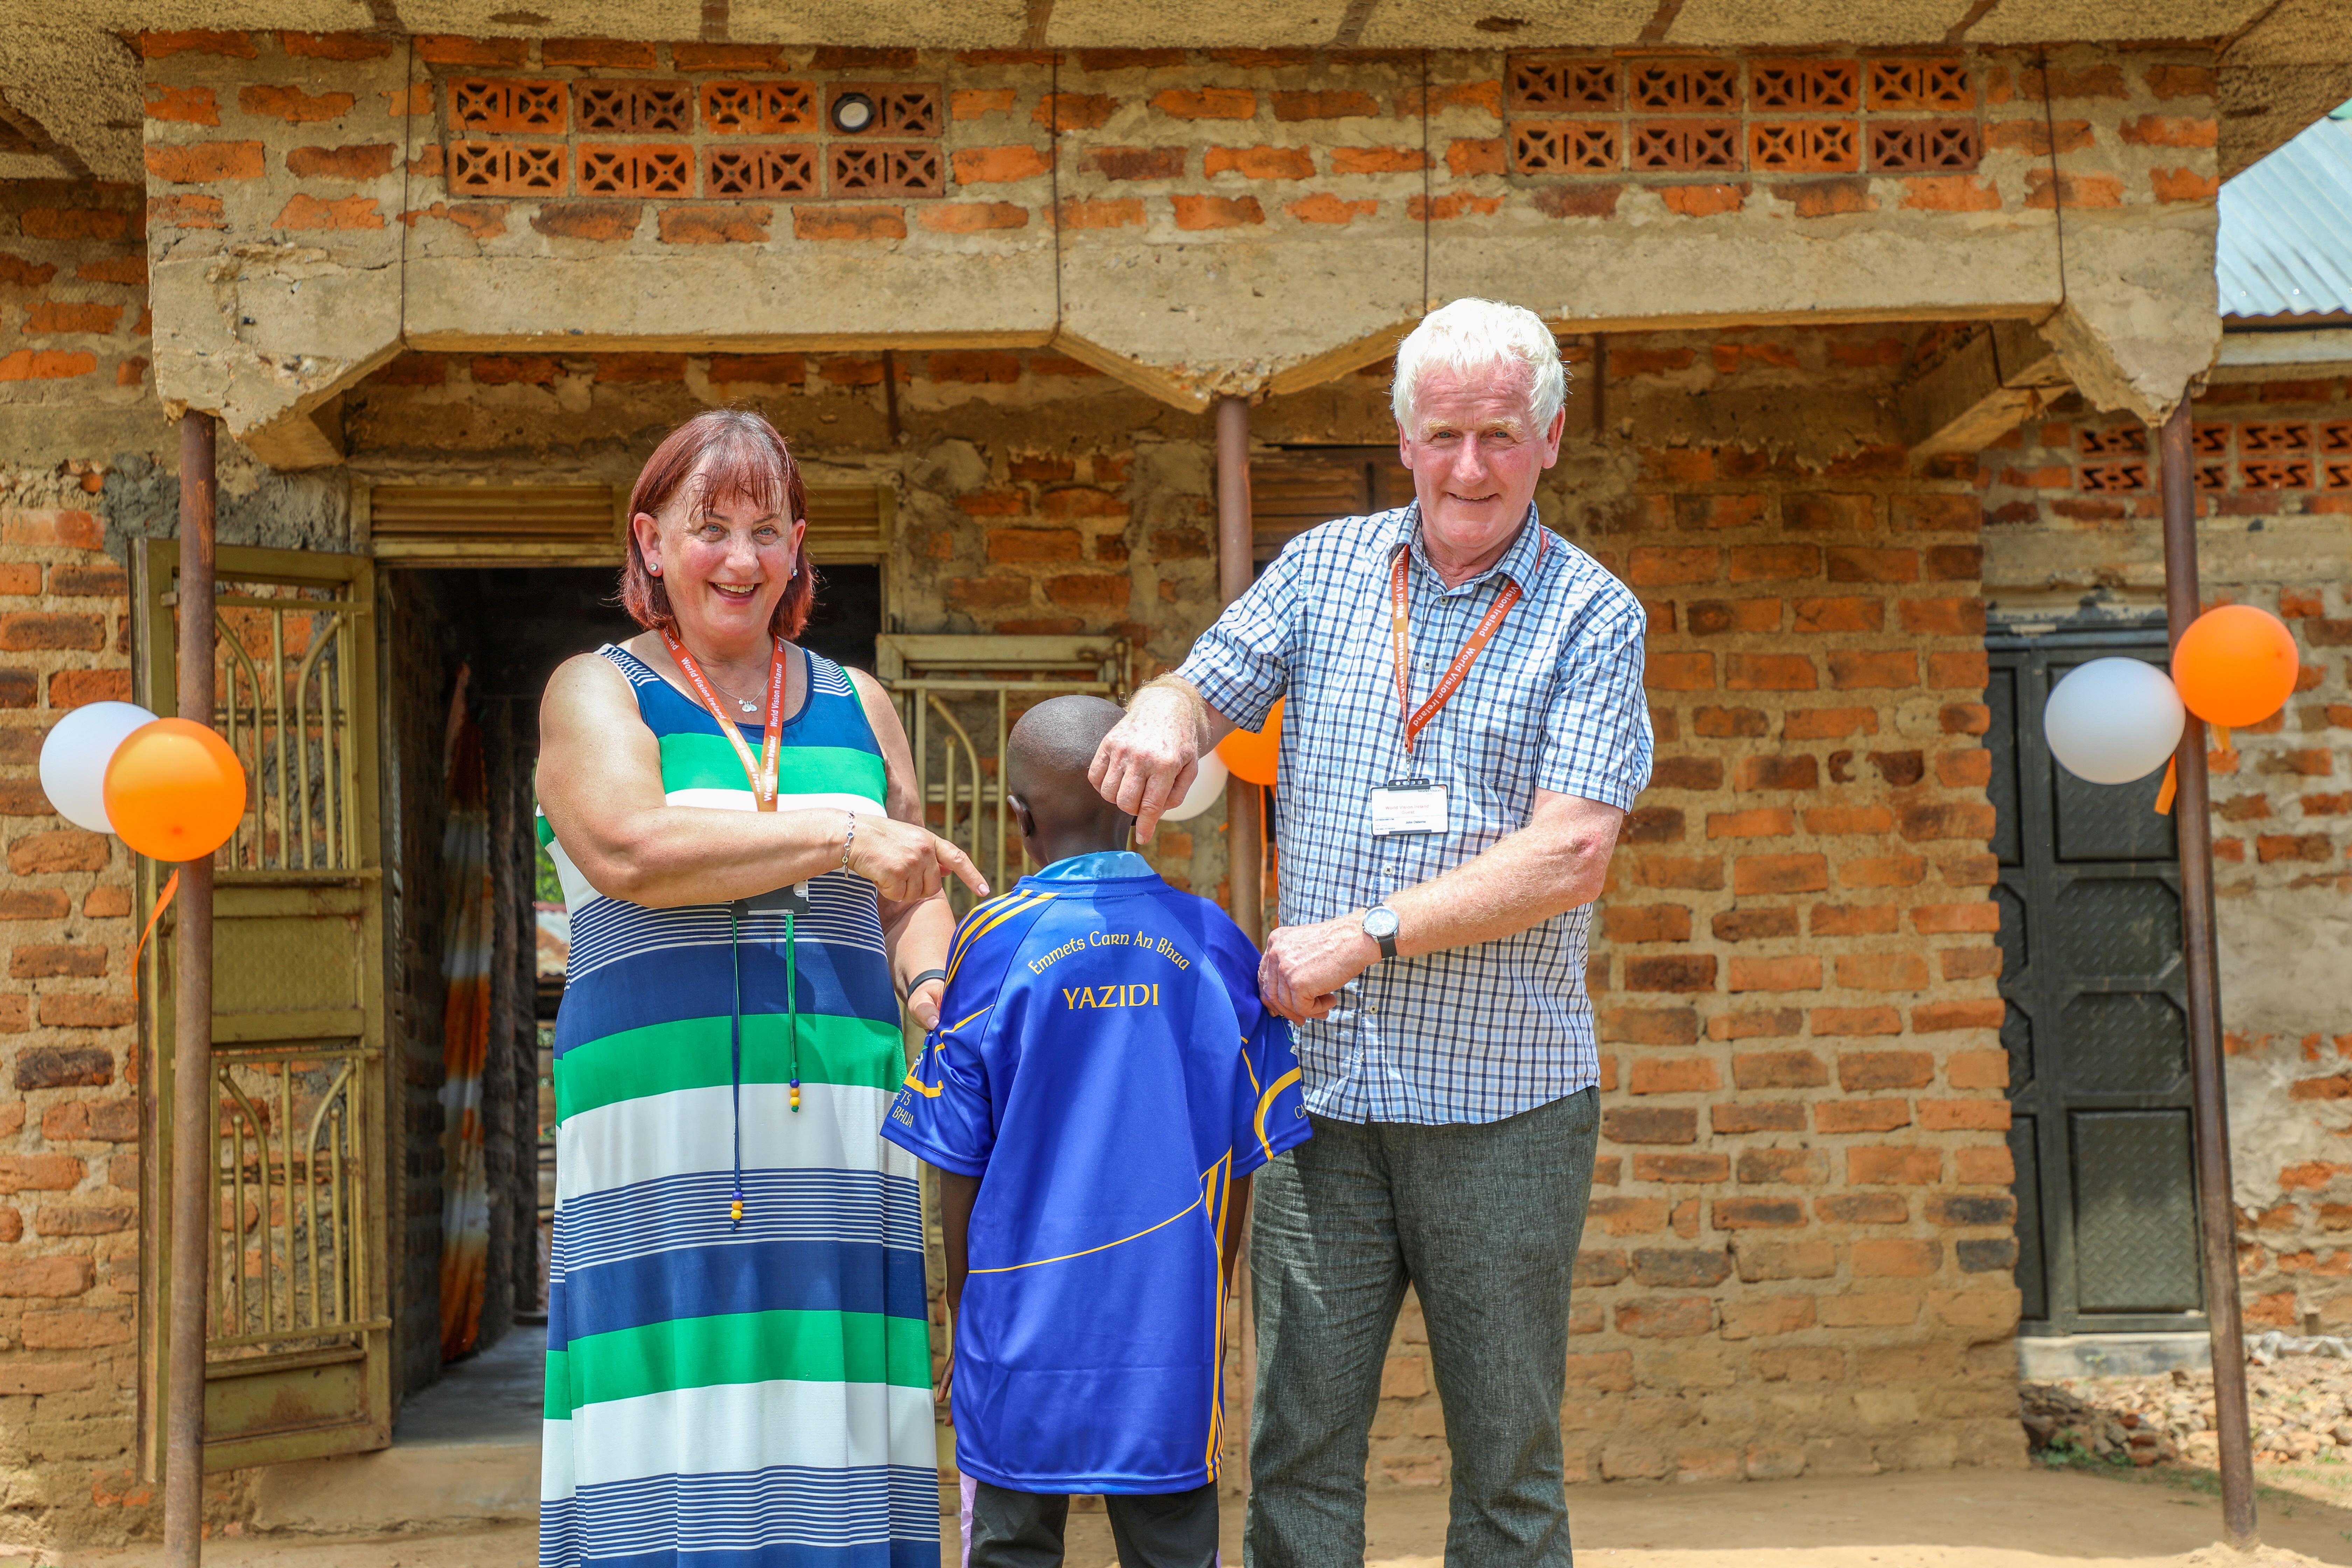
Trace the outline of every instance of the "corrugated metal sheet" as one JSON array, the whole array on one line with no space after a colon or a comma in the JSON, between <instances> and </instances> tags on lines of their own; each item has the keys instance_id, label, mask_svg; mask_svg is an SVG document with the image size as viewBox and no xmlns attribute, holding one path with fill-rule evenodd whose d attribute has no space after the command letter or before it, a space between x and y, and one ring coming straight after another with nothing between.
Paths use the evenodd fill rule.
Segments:
<instances>
[{"instance_id":1,"label":"corrugated metal sheet","mask_svg":"<svg viewBox=\"0 0 2352 1568\"><path fill-rule=\"evenodd\" d=\"M2228 320L2352 313L2352 121L2330 116L2307 128L2286 144L2225 184L2221 192L2217 273L2222 314Z\"/></svg>"}]
</instances>

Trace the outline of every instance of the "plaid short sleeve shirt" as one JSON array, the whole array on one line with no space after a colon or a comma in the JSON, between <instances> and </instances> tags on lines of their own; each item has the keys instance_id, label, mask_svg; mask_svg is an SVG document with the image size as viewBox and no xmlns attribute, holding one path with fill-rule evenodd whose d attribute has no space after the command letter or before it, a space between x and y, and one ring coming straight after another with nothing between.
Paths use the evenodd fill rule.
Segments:
<instances>
[{"instance_id":1,"label":"plaid short sleeve shirt","mask_svg":"<svg viewBox=\"0 0 2352 1568\"><path fill-rule=\"evenodd\" d=\"M1286 698L1276 806L1283 924L1313 923L1368 906L1466 861L1524 824L1538 787L1627 809L1648 781L1654 747L1642 681L1645 616L1631 591L1585 553L1542 529L1534 513L1509 551L1487 572L1449 590L1427 562L1415 505L1326 523L1297 538L1196 643L1180 671L1217 711L1247 729L1260 726L1276 698ZM1310 1110L1339 1121L1441 1123L1496 1121L1596 1084L1598 1050L1584 976L1591 905L1491 942L1378 963L1342 993L1341 1005L1296 1036ZM1412 702L1423 702L1509 579L1523 592L1455 695L1404 753L1389 605L1391 563L1407 550ZM1447 785L1451 812L1446 833L1373 838L1369 825L1369 791L1407 774Z\"/></svg>"}]
</instances>

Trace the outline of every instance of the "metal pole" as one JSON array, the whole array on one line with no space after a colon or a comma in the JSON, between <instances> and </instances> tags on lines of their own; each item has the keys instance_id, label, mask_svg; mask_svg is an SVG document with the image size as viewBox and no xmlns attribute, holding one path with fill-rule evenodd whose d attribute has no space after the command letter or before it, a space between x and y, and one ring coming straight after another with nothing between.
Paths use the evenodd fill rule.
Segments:
<instances>
[{"instance_id":1,"label":"metal pole","mask_svg":"<svg viewBox=\"0 0 2352 1568\"><path fill-rule=\"evenodd\" d=\"M2181 892L2201 1263L2210 1328L2225 1535L2231 1544L2242 1550L2254 1546L2257 1525L2242 1341L2234 1206L2218 988L2205 725L2191 714L2178 749L2175 815ZM2174 645L2200 612L2194 494L2190 458L2191 408L2186 395L2158 432L2168 634Z\"/></svg>"},{"instance_id":2,"label":"metal pole","mask_svg":"<svg viewBox=\"0 0 2352 1568\"><path fill-rule=\"evenodd\" d=\"M1221 602L1229 605L1246 592L1253 580L1254 538L1249 474L1249 407L1245 398L1227 395L1217 399L1215 413L1218 529L1217 556ZM1263 940L1263 815L1261 787L1236 778L1229 779L1227 799L1230 903L1233 919L1254 942Z\"/></svg>"},{"instance_id":3,"label":"metal pole","mask_svg":"<svg viewBox=\"0 0 2352 1568\"><path fill-rule=\"evenodd\" d=\"M214 1211L215 1111L211 1049L213 868L209 857L181 866L175 936L171 1193L171 1278L168 1323L164 1536L170 1568L196 1568L201 1561L205 1423L205 1361L210 1258L219 1217ZM190 410L180 421L180 562L177 584L177 714L209 724L215 707L214 647L215 423L212 416Z\"/></svg>"}]
</instances>

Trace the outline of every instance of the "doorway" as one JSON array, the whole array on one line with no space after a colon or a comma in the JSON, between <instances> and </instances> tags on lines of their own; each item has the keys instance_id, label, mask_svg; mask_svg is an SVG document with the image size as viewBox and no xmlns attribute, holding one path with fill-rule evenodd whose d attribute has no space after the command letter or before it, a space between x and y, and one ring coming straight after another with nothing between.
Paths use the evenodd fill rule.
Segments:
<instances>
[{"instance_id":1,"label":"doorway","mask_svg":"<svg viewBox=\"0 0 2352 1568\"><path fill-rule=\"evenodd\" d=\"M2165 664L2167 637L2156 627L1989 637L1990 732L2000 928L2019 1248L2016 1267L2024 1335L2186 1331L2201 1325L2181 927L2173 819L2153 810L2161 774L2123 786L2089 785L2053 763L2040 718L2052 687L2074 668L2098 657L2123 656Z\"/></svg>"}]
</instances>

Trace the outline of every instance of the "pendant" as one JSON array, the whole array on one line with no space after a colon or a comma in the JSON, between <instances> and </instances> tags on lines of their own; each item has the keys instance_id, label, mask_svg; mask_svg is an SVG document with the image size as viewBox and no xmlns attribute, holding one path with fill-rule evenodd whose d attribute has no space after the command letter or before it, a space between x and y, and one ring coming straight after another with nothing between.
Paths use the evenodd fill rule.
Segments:
<instances>
[{"instance_id":1,"label":"pendant","mask_svg":"<svg viewBox=\"0 0 2352 1568\"><path fill-rule=\"evenodd\" d=\"M743 712L750 714L757 711L757 704L752 702L741 701L740 705Z\"/></svg>"}]
</instances>

